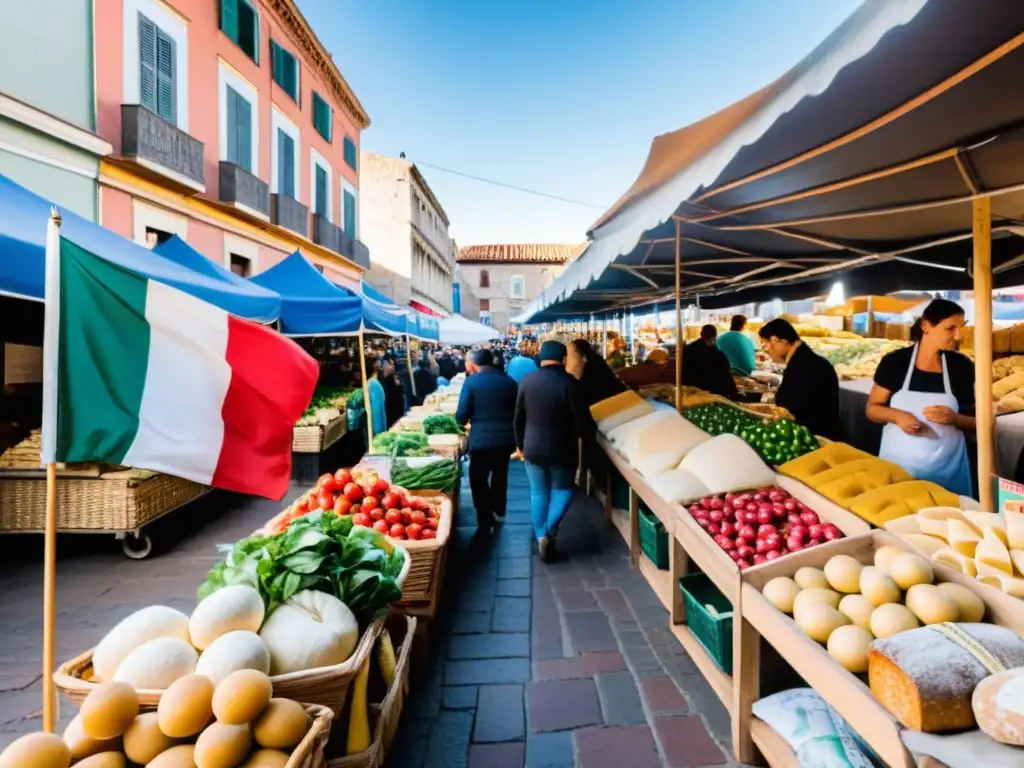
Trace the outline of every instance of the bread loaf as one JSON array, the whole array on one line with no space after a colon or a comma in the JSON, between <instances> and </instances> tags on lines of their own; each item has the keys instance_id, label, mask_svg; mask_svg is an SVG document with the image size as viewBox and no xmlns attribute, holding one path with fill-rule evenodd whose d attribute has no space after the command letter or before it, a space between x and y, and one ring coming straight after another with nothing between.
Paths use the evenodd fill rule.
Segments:
<instances>
[{"instance_id":1,"label":"bread loaf","mask_svg":"<svg viewBox=\"0 0 1024 768\"><path fill-rule=\"evenodd\" d=\"M978 623L958 623L933 625L900 633L873 643L869 655L869 683L873 696L905 727L929 733L938 733L975 727L975 721L970 700L976 686L993 672L1024 665L1024 641L1010 630L995 625ZM964 646L974 646L978 657ZM967 636L962 640L953 639L958 634Z\"/></svg>"},{"instance_id":2,"label":"bread loaf","mask_svg":"<svg viewBox=\"0 0 1024 768\"><path fill-rule=\"evenodd\" d=\"M1017 746L1024 746L1024 667L998 673L983 680L975 689L972 699L972 708L979 728L991 738L1002 743Z\"/></svg>"}]
</instances>

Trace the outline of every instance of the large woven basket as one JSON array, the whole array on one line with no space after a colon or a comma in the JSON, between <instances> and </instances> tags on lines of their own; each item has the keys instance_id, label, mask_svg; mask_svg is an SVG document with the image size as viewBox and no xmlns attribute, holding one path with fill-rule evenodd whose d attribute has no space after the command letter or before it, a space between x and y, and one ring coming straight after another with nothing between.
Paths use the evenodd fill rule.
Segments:
<instances>
[{"instance_id":1,"label":"large woven basket","mask_svg":"<svg viewBox=\"0 0 1024 768\"><path fill-rule=\"evenodd\" d=\"M132 470L125 470L94 477L57 477L57 529L62 532L134 531L166 513L209 492L206 486L169 475ZM45 530L46 488L45 476L34 477L23 472L0 472L0 532L38 532Z\"/></svg>"},{"instance_id":2,"label":"large woven basket","mask_svg":"<svg viewBox=\"0 0 1024 768\"><path fill-rule=\"evenodd\" d=\"M446 495L433 491L416 491L412 495L440 502L440 520L435 539L403 541L401 545L409 554L411 561L408 575L403 583L402 594L399 606L432 601L436 591L441 588L440 579L441 569L453 523L454 508L451 499Z\"/></svg>"},{"instance_id":3,"label":"large woven basket","mask_svg":"<svg viewBox=\"0 0 1024 768\"><path fill-rule=\"evenodd\" d=\"M304 704L309 724L309 730L298 746L294 749L284 768L323 768L326 764L324 753L330 736L331 726L334 714L330 708L314 704Z\"/></svg>"},{"instance_id":4,"label":"large woven basket","mask_svg":"<svg viewBox=\"0 0 1024 768\"><path fill-rule=\"evenodd\" d=\"M338 665L272 676L273 692L275 696L327 707L336 714L343 712L347 700L349 687L363 662L371 652L380 634L385 619L381 618L373 622L362 635L356 649L348 660ZM92 680L92 662L93 648L60 665L53 678L58 690L76 706L80 706L86 697L99 684ZM138 690L137 694L141 705L145 709L154 709L165 691L159 690Z\"/></svg>"},{"instance_id":5,"label":"large woven basket","mask_svg":"<svg viewBox=\"0 0 1024 768\"><path fill-rule=\"evenodd\" d=\"M366 751L353 755L329 760L327 764L330 768L378 768L383 764L397 732L400 718L409 689L412 647L418 619L411 617L402 617L405 622L405 634L397 656L395 677L383 701L378 705L371 706L372 713L376 718L371 745Z\"/></svg>"},{"instance_id":6,"label":"large woven basket","mask_svg":"<svg viewBox=\"0 0 1024 768\"><path fill-rule=\"evenodd\" d=\"M292 453L321 453L336 442L346 433L347 418L344 413L325 425L303 426L297 426L293 428L293 436Z\"/></svg>"}]
</instances>

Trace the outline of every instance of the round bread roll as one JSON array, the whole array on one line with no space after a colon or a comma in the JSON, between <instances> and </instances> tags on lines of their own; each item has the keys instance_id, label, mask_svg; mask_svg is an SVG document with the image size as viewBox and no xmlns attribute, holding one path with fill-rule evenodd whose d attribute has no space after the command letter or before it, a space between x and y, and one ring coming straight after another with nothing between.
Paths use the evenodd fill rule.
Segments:
<instances>
[{"instance_id":1,"label":"round bread roll","mask_svg":"<svg viewBox=\"0 0 1024 768\"><path fill-rule=\"evenodd\" d=\"M858 674L866 672L868 668L868 654L870 646L874 639L871 633L861 627L853 625L847 625L836 628L827 639L827 650L829 654L849 671Z\"/></svg>"},{"instance_id":2,"label":"round bread roll","mask_svg":"<svg viewBox=\"0 0 1024 768\"><path fill-rule=\"evenodd\" d=\"M793 610L793 615L797 616L803 607L812 604L825 604L837 609L842 595L830 589L814 588L801 590L797 595L794 601Z\"/></svg>"},{"instance_id":3,"label":"round bread roll","mask_svg":"<svg viewBox=\"0 0 1024 768\"><path fill-rule=\"evenodd\" d=\"M944 582L936 586L957 604L959 612L959 622L976 623L983 620L986 610L985 604L979 596L966 587L952 582Z\"/></svg>"},{"instance_id":4,"label":"round bread roll","mask_svg":"<svg viewBox=\"0 0 1024 768\"><path fill-rule=\"evenodd\" d=\"M913 586L907 591L904 605L925 625L959 621L959 610L956 602L944 592L934 585L928 584L918 584Z\"/></svg>"},{"instance_id":5,"label":"round bread roll","mask_svg":"<svg viewBox=\"0 0 1024 768\"><path fill-rule=\"evenodd\" d=\"M824 568L824 573L831 587L839 592L847 594L854 594L860 591L859 581L860 573L864 566L854 558L848 555L836 555L829 559Z\"/></svg>"},{"instance_id":6,"label":"round bread roll","mask_svg":"<svg viewBox=\"0 0 1024 768\"><path fill-rule=\"evenodd\" d=\"M859 585L861 594L875 606L890 603L899 602L901 597L900 589L895 580L879 567L875 566L867 566L860 573Z\"/></svg>"},{"instance_id":7,"label":"round bread roll","mask_svg":"<svg viewBox=\"0 0 1024 768\"><path fill-rule=\"evenodd\" d=\"M762 590L765 597L776 609L788 614L792 614L794 601L801 589L793 579L784 576L775 578L768 582Z\"/></svg>"},{"instance_id":8,"label":"round bread roll","mask_svg":"<svg viewBox=\"0 0 1024 768\"><path fill-rule=\"evenodd\" d=\"M892 559L890 566L890 574L900 588L906 590L913 586L920 584L931 584L934 579L933 571L929 562L917 554L909 552L904 552Z\"/></svg>"},{"instance_id":9,"label":"round bread roll","mask_svg":"<svg viewBox=\"0 0 1024 768\"><path fill-rule=\"evenodd\" d=\"M870 624L870 631L877 639L886 638L899 633L917 628L920 624L913 613L902 604L894 603L888 603L876 608L871 617Z\"/></svg>"},{"instance_id":10,"label":"round bread roll","mask_svg":"<svg viewBox=\"0 0 1024 768\"><path fill-rule=\"evenodd\" d=\"M822 644L826 643L834 630L849 623L849 619L828 603L813 603L805 606L795 614L795 619L797 624L809 637Z\"/></svg>"},{"instance_id":11,"label":"round bread roll","mask_svg":"<svg viewBox=\"0 0 1024 768\"><path fill-rule=\"evenodd\" d=\"M810 589L815 588L830 589L830 585L823 570L817 568L806 566L798 569L794 576L794 580L801 589Z\"/></svg>"},{"instance_id":12,"label":"round bread roll","mask_svg":"<svg viewBox=\"0 0 1024 768\"><path fill-rule=\"evenodd\" d=\"M1020 706L1024 699L1024 668L1016 668L1003 671L990 676L980 682L974 690L972 697L972 709L979 728L986 734L997 742L1017 746L1024 746L1024 707Z\"/></svg>"},{"instance_id":13,"label":"round bread roll","mask_svg":"<svg viewBox=\"0 0 1024 768\"><path fill-rule=\"evenodd\" d=\"M874 558L874 566L886 573L890 573L891 562L897 556L905 552L905 550L892 545L881 546L875 553Z\"/></svg>"},{"instance_id":14,"label":"round bread roll","mask_svg":"<svg viewBox=\"0 0 1024 768\"><path fill-rule=\"evenodd\" d=\"M870 631L870 618L876 606L863 595L850 594L843 597L839 603L838 610L842 613L855 625L865 630Z\"/></svg>"}]
</instances>

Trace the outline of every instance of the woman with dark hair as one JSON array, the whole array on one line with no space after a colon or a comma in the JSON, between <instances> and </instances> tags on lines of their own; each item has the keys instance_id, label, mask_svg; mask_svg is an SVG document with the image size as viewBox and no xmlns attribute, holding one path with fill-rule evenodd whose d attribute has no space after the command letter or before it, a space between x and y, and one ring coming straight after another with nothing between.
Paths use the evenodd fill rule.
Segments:
<instances>
[{"instance_id":1,"label":"woman with dark hair","mask_svg":"<svg viewBox=\"0 0 1024 768\"><path fill-rule=\"evenodd\" d=\"M582 393L587 405L589 406L627 390L626 385L618 379L607 363L592 347L585 339L577 339L569 343L566 370L580 381Z\"/></svg>"},{"instance_id":2,"label":"woman with dark hair","mask_svg":"<svg viewBox=\"0 0 1024 768\"><path fill-rule=\"evenodd\" d=\"M369 397L369 408L372 412L372 419L371 426L374 437L388 430L386 407L386 397L384 388L380 380L382 366L378 358L372 358L367 360L367 370L369 378L367 385L367 389Z\"/></svg>"},{"instance_id":3,"label":"woman with dark hair","mask_svg":"<svg viewBox=\"0 0 1024 768\"><path fill-rule=\"evenodd\" d=\"M973 486L964 432L975 430L974 364L969 358L955 351L965 319L964 309L952 301L935 298L926 308L911 330L912 346L889 353L880 361L866 408L866 415L870 420L884 425L879 456L903 467L917 478L932 481L955 493L971 497Z\"/></svg>"}]
</instances>

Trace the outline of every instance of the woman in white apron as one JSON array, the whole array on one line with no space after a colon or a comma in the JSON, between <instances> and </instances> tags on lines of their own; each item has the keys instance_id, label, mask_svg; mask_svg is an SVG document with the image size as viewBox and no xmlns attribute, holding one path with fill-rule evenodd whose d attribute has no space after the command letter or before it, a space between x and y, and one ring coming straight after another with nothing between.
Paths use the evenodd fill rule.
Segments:
<instances>
[{"instance_id":1,"label":"woman in white apron","mask_svg":"<svg viewBox=\"0 0 1024 768\"><path fill-rule=\"evenodd\" d=\"M879 456L902 467L918 479L931 481L959 495L973 496L973 484L964 431L974 431L973 400L974 370L970 359L955 351L964 321L964 310L954 302L938 299L930 303L912 330L914 346L888 354L879 364L866 410L867 418L884 425Z\"/></svg>"}]
</instances>

